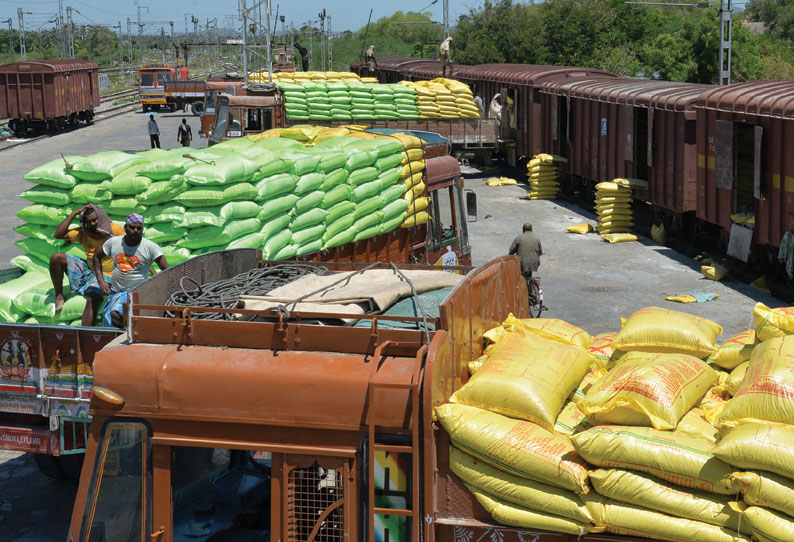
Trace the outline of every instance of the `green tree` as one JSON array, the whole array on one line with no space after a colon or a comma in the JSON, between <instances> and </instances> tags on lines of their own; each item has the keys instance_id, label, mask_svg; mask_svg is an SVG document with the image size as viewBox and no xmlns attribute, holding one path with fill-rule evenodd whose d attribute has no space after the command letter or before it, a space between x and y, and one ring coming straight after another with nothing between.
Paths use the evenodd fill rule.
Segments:
<instances>
[{"instance_id":1,"label":"green tree","mask_svg":"<svg viewBox=\"0 0 794 542\"><path fill-rule=\"evenodd\" d=\"M522 4L513 4L512 0L487 0L481 9L471 9L469 13L460 17L458 21L451 52L453 62L468 64L493 63L538 63L543 56L541 37L539 31L542 23L539 10L535 7Z\"/></svg>"}]
</instances>

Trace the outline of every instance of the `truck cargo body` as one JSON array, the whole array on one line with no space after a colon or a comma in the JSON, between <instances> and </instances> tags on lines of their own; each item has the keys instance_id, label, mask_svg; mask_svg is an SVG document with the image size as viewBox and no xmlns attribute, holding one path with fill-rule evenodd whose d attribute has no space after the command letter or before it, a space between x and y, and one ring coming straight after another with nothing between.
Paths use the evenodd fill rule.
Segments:
<instances>
[{"instance_id":1,"label":"truck cargo body","mask_svg":"<svg viewBox=\"0 0 794 542\"><path fill-rule=\"evenodd\" d=\"M64 128L68 124L92 121L94 114L94 109L99 106L98 68L95 63L79 59L52 59L54 60L16 62L0 66L0 117L10 119L9 124L15 133L24 134L29 129L45 129L52 130Z\"/></svg>"},{"instance_id":2,"label":"truck cargo body","mask_svg":"<svg viewBox=\"0 0 794 542\"><path fill-rule=\"evenodd\" d=\"M167 81L164 88L165 104L172 112L178 110L185 110L189 106L193 115L200 116L203 107L206 85L205 81Z\"/></svg>"}]
</instances>

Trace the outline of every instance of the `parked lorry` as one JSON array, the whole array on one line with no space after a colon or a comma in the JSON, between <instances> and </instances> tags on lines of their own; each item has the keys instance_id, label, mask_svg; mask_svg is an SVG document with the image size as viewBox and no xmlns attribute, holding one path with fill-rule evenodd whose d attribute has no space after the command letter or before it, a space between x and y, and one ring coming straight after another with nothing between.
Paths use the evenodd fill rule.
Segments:
<instances>
[{"instance_id":1,"label":"parked lorry","mask_svg":"<svg viewBox=\"0 0 794 542\"><path fill-rule=\"evenodd\" d=\"M174 111L177 105L171 106L166 98L166 84L175 81L187 81L189 74L189 68L186 66L172 66L167 63L144 63L139 70L139 97L143 112L147 112L151 109L159 109L166 106L172 107Z\"/></svg>"},{"instance_id":2,"label":"parked lorry","mask_svg":"<svg viewBox=\"0 0 794 542\"><path fill-rule=\"evenodd\" d=\"M81 465L90 418L87 413L93 378L92 367L95 353L117 336L119 331L109 328L83 328L29 324L0 324L0 449L35 453L38 466L47 475L57 478L76 479ZM467 226L467 215L476 213L476 201L472 192L463 193L460 171L457 161L446 154L446 144L439 143L425 147L426 166L423 178L432 201L427 209L433 219L429 223L403 228L371 238L302 257L302 261L366 263L378 261L404 264L471 265L471 255ZM13 268L0 271L0 284L22 275L22 269Z\"/></svg>"},{"instance_id":3,"label":"parked lorry","mask_svg":"<svg viewBox=\"0 0 794 542\"><path fill-rule=\"evenodd\" d=\"M206 82L202 81L169 81L165 83L164 94L165 106L173 112L179 110L186 111L189 107L191 112L194 116L200 116L204 105L204 97L206 89Z\"/></svg>"},{"instance_id":4,"label":"parked lorry","mask_svg":"<svg viewBox=\"0 0 794 542\"><path fill-rule=\"evenodd\" d=\"M97 353L91 405L93 419L68 537L77 542L120 539L163 542L197 540L344 541L535 541L553 542L637 540L606 535L573 536L497 525L449 469L449 438L433 419L433 407L443 404L468 378L467 361L481 355L484 331L499 324L510 312L522 318L528 315L526 282L522 279L518 257L503 256L467 273L438 306L437 317L368 315L362 327L329 323L340 315L282 311L258 314L262 319L251 321L249 312L234 321L193 318L193 311L207 309L165 307L165 302L181 281L210 282L268 264L258 261L253 253L211 254L167 270L133 292L130 330ZM331 266L335 270L355 270L356 265Z\"/></svg>"}]
</instances>

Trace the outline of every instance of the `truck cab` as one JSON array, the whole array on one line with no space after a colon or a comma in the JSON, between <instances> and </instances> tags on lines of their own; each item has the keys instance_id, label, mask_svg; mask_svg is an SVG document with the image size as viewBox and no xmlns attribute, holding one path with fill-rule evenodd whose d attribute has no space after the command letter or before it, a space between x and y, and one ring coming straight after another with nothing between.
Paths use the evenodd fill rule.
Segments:
<instances>
[{"instance_id":1,"label":"truck cab","mask_svg":"<svg viewBox=\"0 0 794 542\"><path fill-rule=\"evenodd\" d=\"M229 79L217 80L209 79L206 84L201 119L201 124L200 137L207 139L212 132L215 123L218 100L221 94L236 95L242 95L245 93L243 88L244 82L240 79Z\"/></svg>"},{"instance_id":2,"label":"truck cab","mask_svg":"<svg viewBox=\"0 0 794 542\"><path fill-rule=\"evenodd\" d=\"M239 96L223 94L218 97L217 108L215 114L215 123L208 141L209 146L230 139L255 134L284 125L283 113L284 114L282 95L276 90L255 92L249 87L244 95Z\"/></svg>"},{"instance_id":3,"label":"truck cab","mask_svg":"<svg viewBox=\"0 0 794 542\"><path fill-rule=\"evenodd\" d=\"M174 67L165 63L148 63L143 64L139 72L139 96L143 111L147 112L151 109L159 109L167 103L166 99L165 88L166 83L171 81L184 80L188 78L188 66Z\"/></svg>"}]
</instances>

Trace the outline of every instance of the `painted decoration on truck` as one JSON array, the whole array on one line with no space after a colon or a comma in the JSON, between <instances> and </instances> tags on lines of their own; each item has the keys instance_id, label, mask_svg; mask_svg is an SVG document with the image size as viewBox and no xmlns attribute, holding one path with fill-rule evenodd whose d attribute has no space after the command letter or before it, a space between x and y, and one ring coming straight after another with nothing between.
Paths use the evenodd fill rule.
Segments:
<instances>
[{"instance_id":1,"label":"painted decoration on truck","mask_svg":"<svg viewBox=\"0 0 794 542\"><path fill-rule=\"evenodd\" d=\"M39 370L32 363L32 346L28 340L20 337L12 337L0 344L0 391L28 394L37 394L39 390Z\"/></svg>"},{"instance_id":2,"label":"painted decoration on truck","mask_svg":"<svg viewBox=\"0 0 794 542\"><path fill-rule=\"evenodd\" d=\"M409 474L411 467L411 456L407 454L380 451L375 453L375 506L381 508L406 509L410 500ZM410 540L410 530L409 517L394 515L375 515L375 542L397 542Z\"/></svg>"},{"instance_id":3,"label":"painted decoration on truck","mask_svg":"<svg viewBox=\"0 0 794 542\"><path fill-rule=\"evenodd\" d=\"M57 366L58 359L51 359L52 364L46 375L44 382L44 393L51 396L60 397L90 399L93 377L91 364L74 364Z\"/></svg>"}]
</instances>

